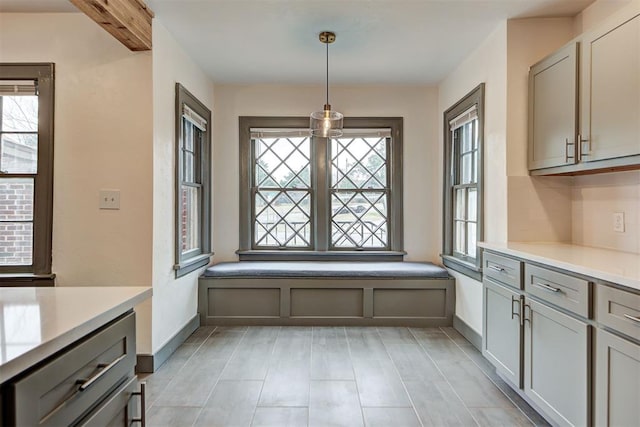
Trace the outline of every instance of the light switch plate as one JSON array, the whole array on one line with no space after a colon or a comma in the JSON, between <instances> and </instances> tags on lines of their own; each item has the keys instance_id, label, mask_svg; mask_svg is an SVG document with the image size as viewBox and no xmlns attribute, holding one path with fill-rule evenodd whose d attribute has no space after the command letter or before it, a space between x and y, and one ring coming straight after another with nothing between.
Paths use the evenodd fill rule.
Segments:
<instances>
[{"instance_id":1,"label":"light switch plate","mask_svg":"<svg viewBox=\"0 0 640 427\"><path fill-rule=\"evenodd\" d=\"M625 229L624 224L624 212L616 212L614 213L613 214L613 228L614 232L617 232L624 233Z\"/></svg>"},{"instance_id":2,"label":"light switch plate","mask_svg":"<svg viewBox=\"0 0 640 427\"><path fill-rule=\"evenodd\" d=\"M99 195L99 209L109 209L116 210L120 209L120 190L100 190Z\"/></svg>"}]
</instances>

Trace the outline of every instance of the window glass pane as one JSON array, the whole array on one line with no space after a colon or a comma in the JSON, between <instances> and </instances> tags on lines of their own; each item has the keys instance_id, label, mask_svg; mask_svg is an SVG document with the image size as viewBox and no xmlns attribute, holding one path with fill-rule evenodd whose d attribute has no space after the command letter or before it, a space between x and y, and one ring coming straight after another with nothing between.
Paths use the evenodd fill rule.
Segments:
<instances>
[{"instance_id":1,"label":"window glass pane","mask_svg":"<svg viewBox=\"0 0 640 427\"><path fill-rule=\"evenodd\" d=\"M184 131L183 139L183 149L194 152L194 132L195 128L192 123L187 120L183 118L183 133Z\"/></svg>"},{"instance_id":2,"label":"window glass pane","mask_svg":"<svg viewBox=\"0 0 640 427\"><path fill-rule=\"evenodd\" d=\"M200 188L187 186L182 186L181 193L180 225L181 235L181 249L183 253L200 248L200 231L199 198Z\"/></svg>"},{"instance_id":3,"label":"window glass pane","mask_svg":"<svg viewBox=\"0 0 640 427\"><path fill-rule=\"evenodd\" d=\"M461 220L465 219L465 210L466 200L465 196L466 190L464 189L457 189L453 191L455 191L454 208L454 218Z\"/></svg>"},{"instance_id":4,"label":"window glass pane","mask_svg":"<svg viewBox=\"0 0 640 427\"><path fill-rule=\"evenodd\" d=\"M473 156L470 154L466 154L461 156L460 164L461 174L461 184L467 184L472 182L473 166Z\"/></svg>"},{"instance_id":5,"label":"window glass pane","mask_svg":"<svg viewBox=\"0 0 640 427\"><path fill-rule=\"evenodd\" d=\"M254 140L255 148L255 182L257 187L286 188L311 188L310 144L308 137L283 137L281 138L259 138Z\"/></svg>"},{"instance_id":6,"label":"window glass pane","mask_svg":"<svg viewBox=\"0 0 640 427\"><path fill-rule=\"evenodd\" d=\"M470 257L475 258L476 254L476 223L467 223L467 245L465 253Z\"/></svg>"},{"instance_id":7,"label":"window glass pane","mask_svg":"<svg viewBox=\"0 0 640 427\"><path fill-rule=\"evenodd\" d=\"M331 145L331 188L350 189L381 189L387 187L387 164L386 141L384 137L348 137L332 139Z\"/></svg>"},{"instance_id":8,"label":"window glass pane","mask_svg":"<svg viewBox=\"0 0 640 427\"><path fill-rule=\"evenodd\" d=\"M471 151L473 148L473 122L469 122L463 126L461 137L462 137L461 145L462 145L461 149L461 153L465 153Z\"/></svg>"},{"instance_id":9,"label":"window glass pane","mask_svg":"<svg viewBox=\"0 0 640 427\"><path fill-rule=\"evenodd\" d=\"M27 132L37 132L38 128L38 97L34 95L28 95L26 96L1 96L0 99L2 102L2 126L0 130L4 132L10 131Z\"/></svg>"},{"instance_id":10,"label":"window glass pane","mask_svg":"<svg viewBox=\"0 0 640 427\"><path fill-rule=\"evenodd\" d=\"M33 221L33 216L34 183L32 178L0 178L0 221Z\"/></svg>"},{"instance_id":11,"label":"window glass pane","mask_svg":"<svg viewBox=\"0 0 640 427\"><path fill-rule=\"evenodd\" d=\"M7 173L37 173L37 150L38 138L37 134L26 133L28 134L5 133L1 135L0 144L0 171Z\"/></svg>"},{"instance_id":12,"label":"window glass pane","mask_svg":"<svg viewBox=\"0 0 640 427\"><path fill-rule=\"evenodd\" d=\"M290 190L282 191L261 191L256 191L254 202L255 209L254 238L255 245L259 247L293 247L308 248L311 243L311 195L309 191Z\"/></svg>"},{"instance_id":13,"label":"window glass pane","mask_svg":"<svg viewBox=\"0 0 640 427\"><path fill-rule=\"evenodd\" d=\"M340 248L383 248L388 246L388 239L387 200L386 193L377 191L368 191L364 192L333 192L331 200L331 210L332 214L331 223L332 227L331 242L332 246Z\"/></svg>"},{"instance_id":14,"label":"window glass pane","mask_svg":"<svg viewBox=\"0 0 640 427\"><path fill-rule=\"evenodd\" d=\"M0 236L3 236L0 240L0 265L6 266L13 265L19 266L22 265L32 265L33 227L32 222L0 222Z\"/></svg>"},{"instance_id":15,"label":"window glass pane","mask_svg":"<svg viewBox=\"0 0 640 427\"><path fill-rule=\"evenodd\" d=\"M196 182L195 175L196 177L195 168L195 155L192 153L187 151L183 151L183 182Z\"/></svg>"},{"instance_id":16,"label":"window glass pane","mask_svg":"<svg viewBox=\"0 0 640 427\"><path fill-rule=\"evenodd\" d=\"M469 188L468 191L467 215L467 219L471 221L477 221L477 188Z\"/></svg>"},{"instance_id":17,"label":"window glass pane","mask_svg":"<svg viewBox=\"0 0 640 427\"><path fill-rule=\"evenodd\" d=\"M462 253L466 253L466 243L465 234L466 230L464 221L454 221L454 249L453 247L454 252Z\"/></svg>"}]
</instances>

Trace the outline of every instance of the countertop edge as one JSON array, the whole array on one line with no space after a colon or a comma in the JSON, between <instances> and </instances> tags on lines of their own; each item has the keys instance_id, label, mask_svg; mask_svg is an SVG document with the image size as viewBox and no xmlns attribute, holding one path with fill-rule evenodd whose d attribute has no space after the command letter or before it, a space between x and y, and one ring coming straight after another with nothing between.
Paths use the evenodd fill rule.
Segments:
<instances>
[{"instance_id":1,"label":"countertop edge","mask_svg":"<svg viewBox=\"0 0 640 427\"><path fill-rule=\"evenodd\" d=\"M2 384L71 344L121 315L132 309L138 304L152 296L152 288L137 287L142 291L124 300L118 304L86 321L74 328L69 330L15 358L4 363L0 375L0 384Z\"/></svg>"},{"instance_id":2,"label":"countertop edge","mask_svg":"<svg viewBox=\"0 0 640 427\"><path fill-rule=\"evenodd\" d=\"M613 255L617 251L603 249L584 247L567 244L551 244L528 242L511 242L505 243L483 242L479 242L478 246L488 250L502 253L537 262L578 274L590 277L599 280L624 287L634 291L640 291L640 280L635 278L609 272L585 265L573 263L568 261L555 258L530 252L525 249L509 247L510 244L527 245L527 244L541 248L545 246L554 247L579 248L584 251L605 251ZM620 252L620 256L637 256L640 260L640 255Z\"/></svg>"}]
</instances>

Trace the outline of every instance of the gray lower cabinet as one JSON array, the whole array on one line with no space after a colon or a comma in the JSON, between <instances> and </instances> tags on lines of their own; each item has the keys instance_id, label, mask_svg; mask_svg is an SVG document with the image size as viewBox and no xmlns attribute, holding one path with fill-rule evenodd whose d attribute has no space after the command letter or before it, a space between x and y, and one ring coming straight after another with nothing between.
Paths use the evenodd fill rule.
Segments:
<instances>
[{"instance_id":1,"label":"gray lower cabinet","mask_svg":"<svg viewBox=\"0 0 640 427\"><path fill-rule=\"evenodd\" d=\"M602 329L598 329L595 338L595 370L596 374L594 391L595 411L595 426L640 426L640 345L624 339Z\"/></svg>"},{"instance_id":2,"label":"gray lower cabinet","mask_svg":"<svg viewBox=\"0 0 640 427\"><path fill-rule=\"evenodd\" d=\"M524 333L524 393L558 425L575 426L584 426L589 424L589 356L590 352L588 324L541 303L529 299L525 304Z\"/></svg>"},{"instance_id":3,"label":"gray lower cabinet","mask_svg":"<svg viewBox=\"0 0 640 427\"><path fill-rule=\"evenodd\" d=\"M103 326L41 363L1 385L3 397L0 424L4 426L65 426L69 425L104 426L130 426L138 414L136 394L140 394L142 402L144 392L137 393L138 383L134 370L136 359L135 332L135 313L129 312Z\"/></svg>"},{"instance_id":4,"label":"gray lower cabinet","mask_svg":"<svg viewBox=\"0 0 640 427\"><path fill-rule=\"evenodd\" d=\"M522 387L521 351L522 341L520 307L521 294L515 290L503 286L485 277L483 281L483 330L482 353L496 368L502 375L518 388Z\"/></svg>"}]
</instances>

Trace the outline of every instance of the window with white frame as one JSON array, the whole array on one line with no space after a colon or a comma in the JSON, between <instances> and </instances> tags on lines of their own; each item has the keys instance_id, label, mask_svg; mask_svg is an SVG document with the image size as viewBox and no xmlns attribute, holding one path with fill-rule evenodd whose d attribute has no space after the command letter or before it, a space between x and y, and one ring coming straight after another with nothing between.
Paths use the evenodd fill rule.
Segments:
<instances>
[{"instance_id":1,"label":"window with white frame","mask_svg":"<svg viewBox=\"0 0 640 427\"><path fill-rule=\"evenodd\" d=\"M480 85L455 105L445 112L445 149L444 230L443 261L449 267L475 277L480 268L480 251L476 243L482 239L482 155L483 101L484 86Z\"/></svg>"},{"instance_id":2,"label":"window with white frame","mask_svg":"<svg viewBox=\"0 0 640 427\"><path fill-rule=\"evenodd\" d=\"M344 135L331 139L310 137L307 118L240 117L241 151L241 259L253 258L277 251L283 258L292 259L294 253L304 252L308 257L331 254L348 257L350 251L361 255L375 253L401 257L402 244L401 203L401 119L345 119Z\"/></svg>"},{"instance_id":3,"label":"window with white frame","mask_svg":"<svg viewBox=\"0 0 640 427\"><path fill-rule=\"evenodd\" d=\"M210 124L211 112L182 86L176 83L177 110L176 115L176 248L175 252L176 260L174 268L178 277L188 273L209 263L210 251Z\"/></svg>"},{"instance_id":4,"label":"window with white frame","mask_svg":"<svg viewBox=\"0 0 640 427\"><path fill-rule=\"evenodd\" d=\"M53 146L54 64L0 64L0 236L0 271L3 275L2 285L34 285L34 281L46 285L52 285L54 277L51 273L51 248L53 173ZM22 275L19 279L13 273Z\"/></svg>"}]
</instances>

